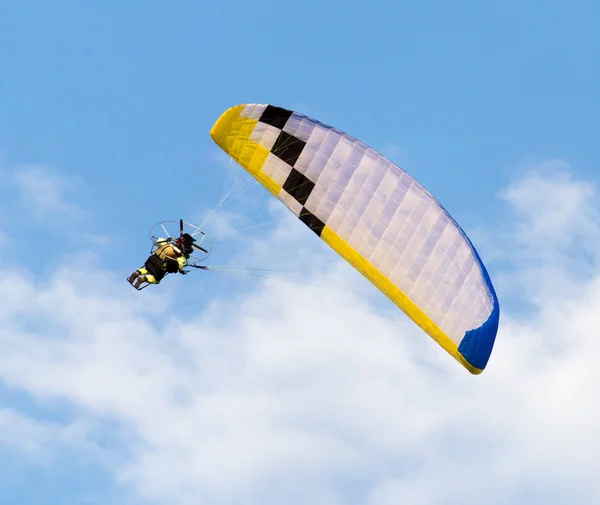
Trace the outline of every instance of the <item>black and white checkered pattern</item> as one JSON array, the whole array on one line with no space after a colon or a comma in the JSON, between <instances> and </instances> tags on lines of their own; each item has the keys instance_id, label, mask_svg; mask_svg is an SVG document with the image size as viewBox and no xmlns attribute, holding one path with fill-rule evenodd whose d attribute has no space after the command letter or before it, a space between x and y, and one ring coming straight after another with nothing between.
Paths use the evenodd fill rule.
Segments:
<instances>
[{"instance_id":1,"label":"black and white checkered pattern","mask_svg":"<svg viewBox=\"0 0 600 505\"><path fill-rule=\"evenodd\" d=\"M306 142L282 130L294 112L283 108L267 105L258 121L280 130L279 134L270 152L291 167L291 171L282 186L283 200L288 196L300 204L301 208L298 215L299 219L303 222L315 233L320 237L325 224L304 207L316 184L296 169L295 165L306 146Z\"/></svg>"}]
</instances>

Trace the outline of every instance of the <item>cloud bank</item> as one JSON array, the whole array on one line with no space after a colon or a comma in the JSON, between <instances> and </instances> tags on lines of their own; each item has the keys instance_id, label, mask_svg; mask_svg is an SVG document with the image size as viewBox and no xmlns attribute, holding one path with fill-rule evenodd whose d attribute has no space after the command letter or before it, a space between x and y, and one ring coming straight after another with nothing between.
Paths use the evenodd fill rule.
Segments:
<instances>
[{"instance_id":1,"label":"cloud bank","mask_svg":"<svg viewBox=\"0 0 600 505\"><path fill-rule=\"evenodd\" d=\"M111 271L85 269L85 262L67 262L46 279L6 268L0 274L0 379L4 388L30 399L29 407L9 402L0 411L0 449L3 453L44 454L50 461L68 446L80 450L78 457L110 473L123 503L194 504L286 504L451 505L526 503L595 505L600 499L596 482L600 469L600 410L597 406L600 311L600 203L594 184L574 178L565 163L552 161L514 182L500 194L507 206L507 221L498 229L490 229L489 246L503 265L492 272L501 299L510 298L509 309L503 309L496 347L485 373L472 377L405 317L386 317L370 307L369 284L332 256L327 267L328 279L342 287L335 296L318 292L313 283L324 282L321 264L305 265L306 284L259 285L252 291L217 297L194 316L183 315L187 301L179 299L168 285L138 294ZM305 230L299 228L295 243L286 235L286 251L306 241Z\"/></svg>"}]
</instances>

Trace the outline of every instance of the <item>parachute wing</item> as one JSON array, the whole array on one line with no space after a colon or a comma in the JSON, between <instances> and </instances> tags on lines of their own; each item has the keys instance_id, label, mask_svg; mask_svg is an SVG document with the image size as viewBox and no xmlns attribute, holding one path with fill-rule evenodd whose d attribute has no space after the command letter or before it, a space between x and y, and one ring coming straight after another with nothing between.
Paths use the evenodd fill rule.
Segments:
<instances>
[{"instance_id":1,"label":"parachute wing","mask_svg":"<svg viewBox=\"0 0 600 505\"><path fill-rule=\"evenodd\" d=\"M242 104L226 110L211 128L211 136L216 143L263 185L317 235L368 279L472 374L480 374L487 364L494 344L499 322L499 303L487 271L468 237L437 200L408 174L371 148L345 133L299 113L271 105L259 104Z\"/></svg>"}]
</instances>

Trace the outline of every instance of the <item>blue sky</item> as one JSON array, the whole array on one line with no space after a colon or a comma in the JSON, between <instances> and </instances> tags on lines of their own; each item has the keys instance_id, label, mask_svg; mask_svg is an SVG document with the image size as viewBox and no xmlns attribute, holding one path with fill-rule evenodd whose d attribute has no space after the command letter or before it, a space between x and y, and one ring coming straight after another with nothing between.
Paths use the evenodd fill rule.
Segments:
<instances>
[{"instance_id":1,"label":"blue sky","mask_svg":"<svg viewBox=\"0 0 600 505\"><path fill-rule=\"evenodd\" d=\"M600 5L596 2L402 2L180 2L26 2L0 1L0 234L4 300L0 368L0 502L27 504L140 503L276 503L364 503L468 504L472 496L441 492L445 479L478 470L466 461L491 451L495 458L474 491L477 497L493 495L492 503L573 503L590 504L596 499L586 472L598 465L569 452L584 441L555 435L533 439L527 428L541 421L599 440L594 424L586 356L599 355L592 338L600 274L596 185L599 179L600 81ZM263 291L254 284L192 275L138 295L123 280L147 257L149 226L163 219L199 220L221 199L228 161L208 136L212 124L227 107L248 102L272 103L304 113L343 130L380 150L425 185L471 235L496 283L506 313L493 368L478 378L466 377L404 319L370 319L367 286L321 247L305 259L303 274L332 267L346 290L316 307L306 286ZM291 235L273 234L266 250L314 252L303 229L291 227ZM299 314L322 317L336 337L324 344ZM267 195L255 186L246 195L267 217L272 210ZM265 263L264 242L231 243L229 252L255 251ZM358 327L383 336L366 356ZM294 299L306 304L296 313L289 306L280 317L266 307ZM244 217L234 202L220 227L233 217L252 225L258 211ZM582 403L559 407L544 392L556 381L560 399ZM495 436L526 452L496 452ZM459 431L460 449L436 441ZM559 459L571 457L575 475L567 477ZM532 409L522 424L513 419L524 405ZM287 336L275 345L266 337L276 330ZM480 404L499 415L477 417ZM319 390L342 399L330 406ZM559 439L546 455L536 447ZM351 420L364 411L372 412L362 424ZM355 399L343 385L347 378L357 390ZM508 469L516 467L528 478L521 480ZM313 373L324 377L324 386L313 383ZM397 427L385 422L391 408ZM276 439L282 451L266 450ZM262 394L269 414L260 412ZM472 433L475 418L483 432ZM244 429L232 421L244 416ZM567 353L571 334L577 344Z\"/></svg>"}]
</instances>

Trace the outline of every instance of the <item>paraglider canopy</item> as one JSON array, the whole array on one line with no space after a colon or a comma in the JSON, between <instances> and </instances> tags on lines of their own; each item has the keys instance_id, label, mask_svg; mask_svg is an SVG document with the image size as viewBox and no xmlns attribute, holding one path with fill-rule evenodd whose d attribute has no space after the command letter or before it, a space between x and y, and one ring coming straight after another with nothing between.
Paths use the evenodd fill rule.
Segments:
<instances>
[{"instance_id":1,"label":"paraglider canopy","mask_svg":"<svg viewBox=\"0 0 600 505\"><path fill-rule=\"evenodd\" d=\"M486 366L494 345L499 323L499 301L485 266L467 235L437 199L403 169L361 141L339 130L298 112L272 104L239 104L223 112L210 130L213 140L314 233L357 270L472 374L480 374Z\"/></svg>"}]
</instances>

